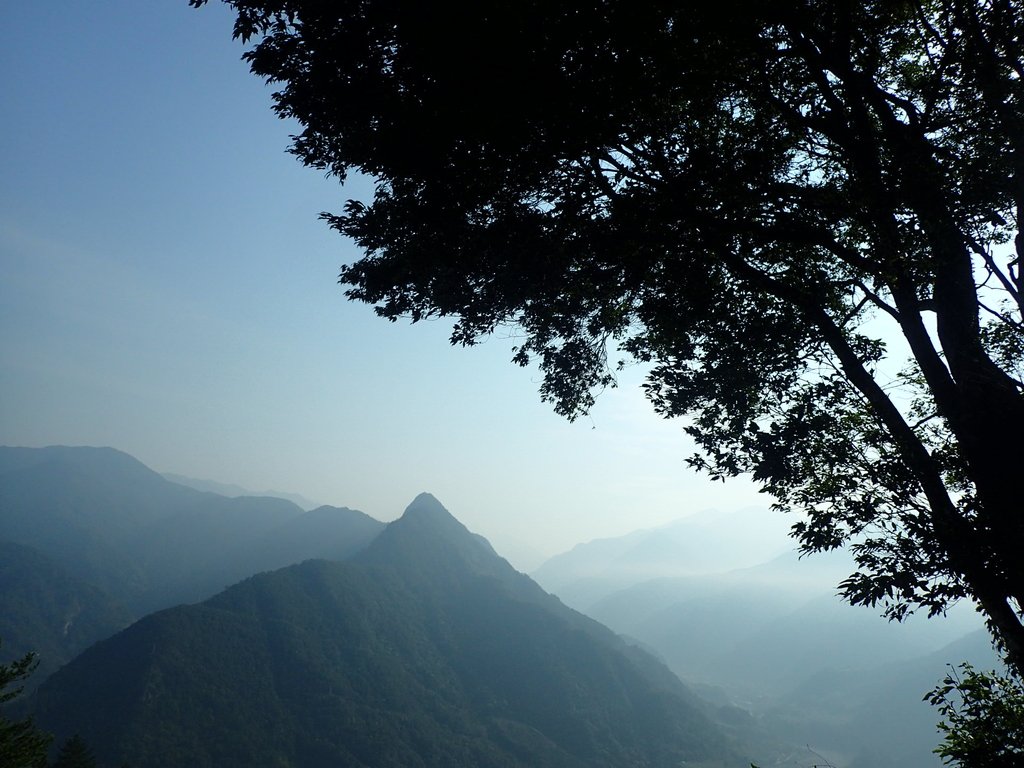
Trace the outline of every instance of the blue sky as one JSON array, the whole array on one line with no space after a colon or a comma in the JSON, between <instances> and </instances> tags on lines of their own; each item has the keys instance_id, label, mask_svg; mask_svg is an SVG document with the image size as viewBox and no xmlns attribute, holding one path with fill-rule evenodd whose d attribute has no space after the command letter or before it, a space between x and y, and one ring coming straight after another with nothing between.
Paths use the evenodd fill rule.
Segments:
<instances>
[{"instance_id":1,"label":"blue sky","mask_svg":"<svg viewBox=\"0 0 1024 768\"><path fill-rule=\"evenodd\" d=\"M603 393L591 417L570 425L538 400L536 373L510 365L512 339L498 337L472 350L449 348L446 323L391 324L345 299L335 279L340 265L358 258L355 250L316 218L366 190L342 188L285 152L292 127L272 115L269 89L239 60L243 47L231 38L231 15L217 2L197 11L182 0L40 0L5 4L0 12L0 73L3 83L0 153L0 443L11 445L110 445L131 453L155 469L263 489L276 487L390 520L421 490L430 490L458 517L508 552L522 543L550 554L577 542L656 525L707 507L729 509L766 502L746 481L714 484L684 467L689 448L679 425L657 420L639 392L640 371L627 371L618 390Z\"/></svg>"}]
</instances>

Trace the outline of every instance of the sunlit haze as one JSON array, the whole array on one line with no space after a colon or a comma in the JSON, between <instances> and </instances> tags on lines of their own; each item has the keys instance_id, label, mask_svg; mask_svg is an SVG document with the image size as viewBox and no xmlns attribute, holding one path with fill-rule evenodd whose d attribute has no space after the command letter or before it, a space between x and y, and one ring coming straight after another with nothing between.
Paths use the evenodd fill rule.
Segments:
<instances>
[{"instance_id":1,"label":"sunlit haze","mask_svg":"<svg viewBox=\"0 0 1024 768\"><path fill-rule=\"evenodd\" d=\"M1003 209L1015 115L960 96L984 91L991 60L1024 61L1024 17L1007 4L976 4L993 39L970 27L970 3L892 14L884 4L829 4L735 15L696 5L485 3L474 12L449 4L218 0L31 0L0 4L0 750L20 765L257 768L271 766L553 766L942 768L965 733L1010 733L993 750L1016 745L1024 663L1013 495L1004 445L1022 411L1000 366L1015 364L1015 309L980 333L971 320L970 257L953 246ZM274 87L250 73L232 4L272 32L256 60L304 94L295 105L333 151L340 131L360 149L325 159L396 170L357 234L395 247L355 281L370 294L413 274L443 306L520 305L535 336L583 312L589 334L620 321L621 301L640 301L638 355L669 359L663 389L670 408L704 396L742 406L744 430L702 431L744 443L715 464L742 461L799 502L802 513L782 514L748 477L717 482L693 469L685 418L661 419L643 393L647 369L608 349L616 380L587 415L570 422L541 400L541 371L512 363L525 331L509 325L473 347L452 347L452 318L391 322L346 297L338 274L366 256L322 220L352 200L373 201L374 179L356 174L343 185L287 151L302 126L275 116ZM986 259L987 301L996 309L1018 275L1007 251ZM458 259L408 266L435 242L455 243ZM518 236L552 252L534 261L507 251ZM924 341L941 330L948 372ZM991 89L998 97L1016 84L1009 66ZM565 353L563 375L576 383L581 359ZM468 275L470 299L452 285L451 271Z\"/></svg>"},{"instance_id":2,"label":"sunlit haze","mask_svg":"<svg viewBox=\"0 0 1024 768\"><path fill-rule=\"evenodd\" d=\"M317 219L320 211L339 211L347 197L365 195L365 186L344 190L285 152L293 126L276 119L270 108L272 90L247 72L227 9L217 3L195 11L182 0L6 3L2 11L3 132L0 219L0 442L9 445L108 445L124 450L158 471L301 494L317 502L354 507L383 520L394 518L419 491L429 490L470 527L489 537L499 550L551 554L586 540L655 525L707 508L731 509L768 502L748 482L714 483L684 466L691 449L679 425L657 419L640 393L641 370L626 371L617 390L603 392L591 416L569 424L538 399L536 372L511 365L513 332L473 349L450 348L444 321L412 325L382 321L367 306L348 303L335 279L341 265L358 257L354 249Z\"/></svg>"}]
</instances>

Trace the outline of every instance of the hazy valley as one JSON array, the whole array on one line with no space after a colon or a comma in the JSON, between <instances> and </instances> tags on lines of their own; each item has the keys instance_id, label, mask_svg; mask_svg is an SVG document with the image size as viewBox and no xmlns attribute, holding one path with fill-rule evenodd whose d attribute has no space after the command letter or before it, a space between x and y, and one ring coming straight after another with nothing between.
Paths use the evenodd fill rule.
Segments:
<instances>
[{"instance_id":1,"label":"hazy valley","mask_svg":"<svg viewBox=\"0 0 1024 768\"><path fill-rule=\"evenodd\" d=\"M946 619L890 625L870 611L842 605L832 593L851 567L841 555L797 560L789 542L764 525L766 510L695 514L661 528L579 545L524 576L426 493L388 525L351 509L323 506L307 511L285 498L226 496L173 482L113 449L0 449L0 628L4 663L34 650L42 662L18 706L62 740L81 733L104 765L293 765L670 766L812 765L827 760L841 768L934 766L935 713L920 700L950 664L968 659L987 667L995 662L975 615L967 609Z\"/></svg>"}]
</instances>

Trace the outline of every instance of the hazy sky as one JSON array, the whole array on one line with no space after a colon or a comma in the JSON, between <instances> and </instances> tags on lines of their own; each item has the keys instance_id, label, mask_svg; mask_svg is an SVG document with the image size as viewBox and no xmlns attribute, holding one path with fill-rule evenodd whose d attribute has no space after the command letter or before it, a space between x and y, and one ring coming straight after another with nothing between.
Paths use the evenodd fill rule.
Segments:
<instances>
[{"instance_id":1,"label":"hazy sky","mask_svg":"<svg viewBox=\"0 0 1024 768\"><path fill-rule=\"evenodd\" d=\"M277 120L270 109L270 89L246 70L227 9L215 2L197 12L183 0L37 0L3 3L0 12L0 117L0 443L11 445L108 445L127 451L155 469L262 489L282 489L391 520L421 490L430 490L465 523L508 550L516 539L551 554L577 542L656 525L709 506L729 509L767 501L744 481L714 484L683 465L690 448L678 424L657 420L639 391L640 371L621 376L621 387L603 394L591 417L570 425L538 398L536 373L509 364L513 339L498 338L471 350L449 348L445 323L388 324L364 305L348 304L335 280L340 266L359 254L316 218L321 210L339 211L347 197L356 196L284 152L295 126Z\"/></svg>"}]
</instances>

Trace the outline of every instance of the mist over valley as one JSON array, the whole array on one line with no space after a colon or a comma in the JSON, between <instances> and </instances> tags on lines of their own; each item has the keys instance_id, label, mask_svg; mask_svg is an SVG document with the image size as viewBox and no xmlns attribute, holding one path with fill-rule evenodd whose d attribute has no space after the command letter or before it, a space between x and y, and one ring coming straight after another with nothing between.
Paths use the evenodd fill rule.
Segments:
<instances>
[{"instance_id":1,"label":"mist over valley","mask_svg":"<svg viewBox=\"0 0 1024 768\"><path fill-rule=\"evenodd\" d=\"M840 768L937 765L934 711L919 700L950 664L967 659L990 666L996 661L973 613L892 626L869 610L844 606L833 593L851 565L840 553L798 560L790 545L761 524L769 510L702 511L665 526L580 545L547 561L529 577L517 571L481 537L471 533L429 494L421 494L396 521L385 524L348 508L321 506L307 511L282 498L219 495L175 483L113 448L0 448L0 636L4 663L33 650L41 661L18 708L63 742L80 733L103 765L364 765L636 765L810 765L824 757Z\"/></svg>"}]
</instances>

